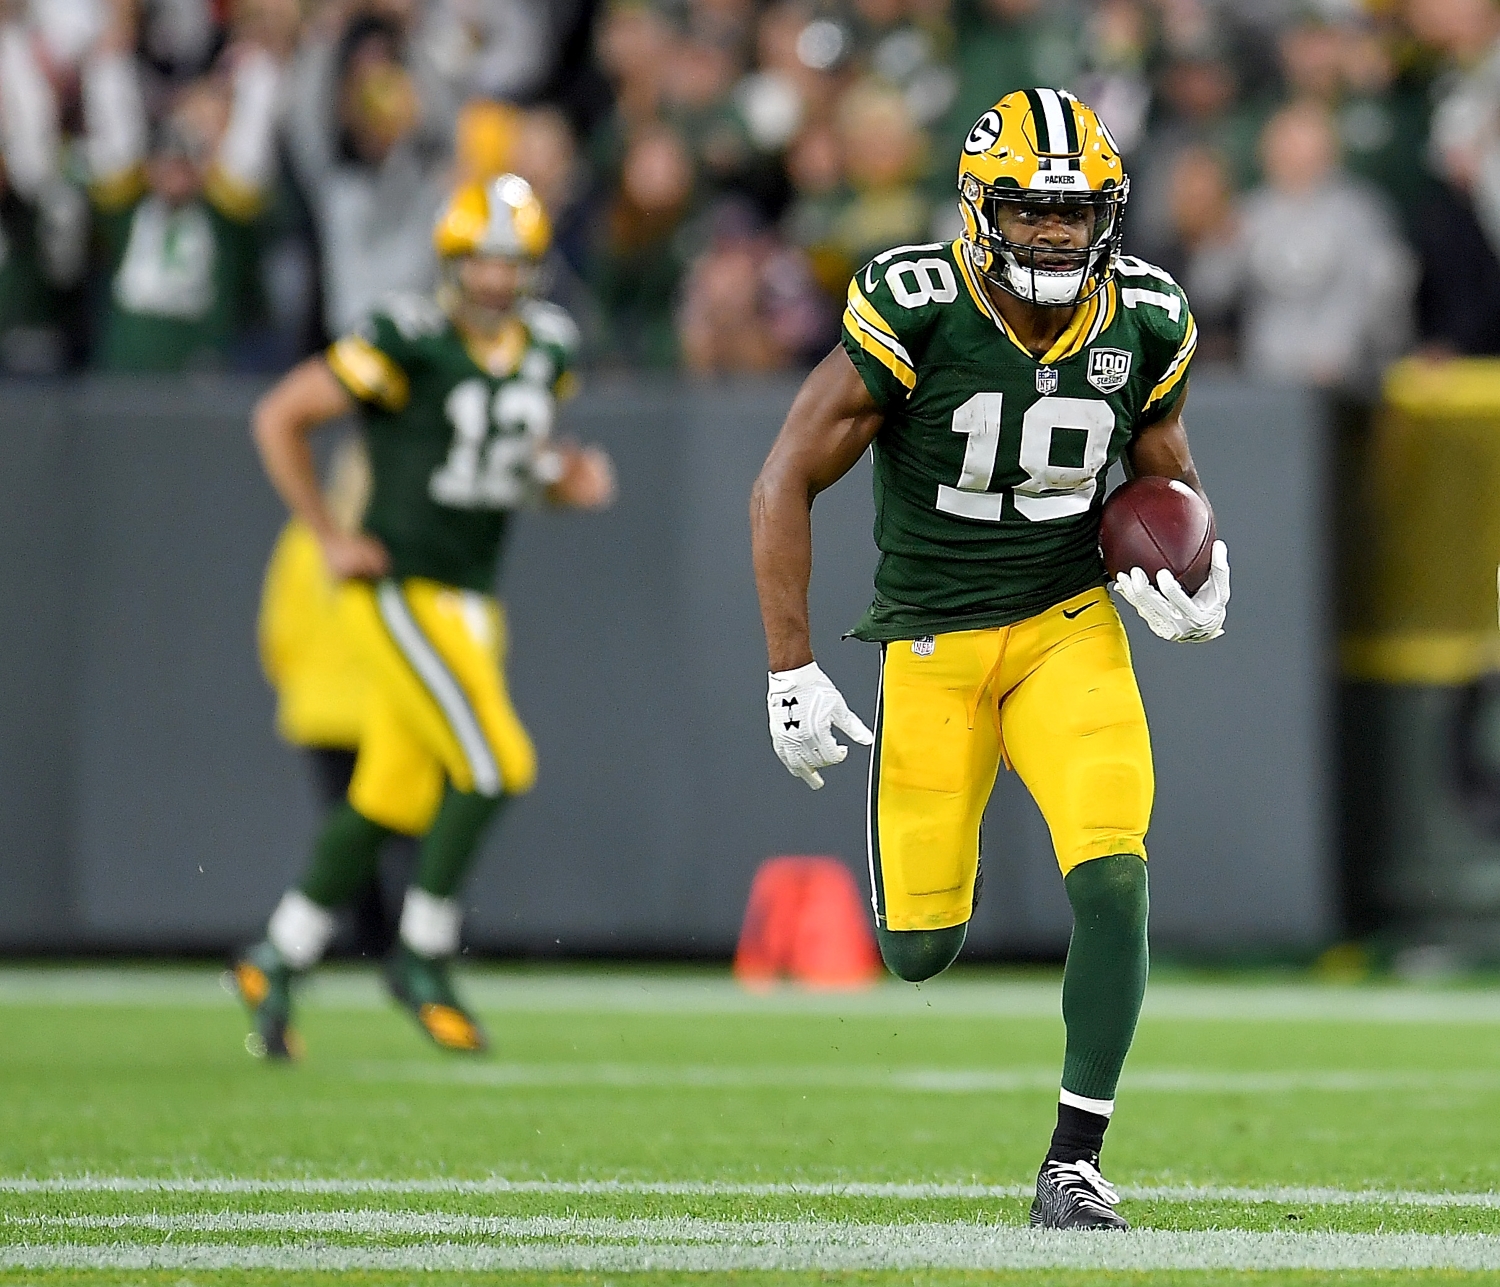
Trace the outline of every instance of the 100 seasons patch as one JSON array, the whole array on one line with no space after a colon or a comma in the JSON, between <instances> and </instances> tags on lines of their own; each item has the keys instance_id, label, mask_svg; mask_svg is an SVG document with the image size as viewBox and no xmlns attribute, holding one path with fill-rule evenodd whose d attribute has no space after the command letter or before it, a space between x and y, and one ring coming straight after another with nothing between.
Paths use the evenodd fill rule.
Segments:
<instances>
[{"instance_id":1,"label":"100 seasons patch","mask_svg":"<svg viewBox=\"0 0 1500 1287\"><path fill-rule=\"evenodd\" d=\"M1086 379L1095 388L1107 395L1121 388L1129 378L1132 356L1129 351L1107 347L1096 347L1089 351Z\"/></svg>"}]
</instances>

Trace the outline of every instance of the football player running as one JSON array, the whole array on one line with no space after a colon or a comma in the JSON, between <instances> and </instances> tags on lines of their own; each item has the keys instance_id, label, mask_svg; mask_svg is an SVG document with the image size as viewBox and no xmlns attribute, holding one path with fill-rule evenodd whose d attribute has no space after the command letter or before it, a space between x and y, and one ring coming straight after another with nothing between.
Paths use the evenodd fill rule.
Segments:
<instances>
[{"instance_id":1,"label":"football player running","mask_svg":"<svg viewBox=\"0 0 1500 1287\"><path fill-rule=\"evenodd\" d=\"M1056 1130L1038 1176L1030 1222L1044 1227L1122 1229L1115 1192L1099 1173L1100 1150L1143 998L1148 969L1146 835L1155 787L1148 732L1123 626L1106 591L1097 537L1107 468L1120 457L1133 474L1179 479L1202 494L1181 418L1197 330L1182 291L1165 271L1119 253L1128 182L1117 147L1095 112L1066 92L1042 88L1010 93L975 123L958 164L963 233L955 242L899 247L875 257L850 283L841 343L806 380L754 487L751 505L755 570L769 653L769 717L774 749L789 770L817 790L821 771L847 756L833 729L872 747L868 811L869 858L878 938L887 967L909 982L933 978L958 956L974 906L981 819L1001 763L1019 773L1047 821L1075 919L1062 988L1066 1043ZM873 447L878 563L873 604L852 633L881 645L881 676L872 734L813 660L808 619L811 501ZM1220 635L1230 590L1226 550L1215 544L1210 580L1191 597L1165 572L1154 586L1138 568L1114 586L1161 637L1186 643Z\"/></svg>"},{"instance_id":2,"label":"football player running","mask_svg":"<svg viewBox=\"0 0 1500 1287\"><path fill-rule=\"evenodd\" d=\"M578 335L564 311L532 297L551 234L544 211L525 180L504 174L489 184L462 187L451 197L434 230L443 276L438 296L393 298L360 329L290 372L256 407L253 430L268 476L290 509L316 535L328 567L343 582L338 610L363 655L370 688L349 796L323 826L306 873L270 916L266 939L237 960L231 975L252 1017L251 1050L282 1059L298 1052L291 1016L293 979L319 961L333 932L333 911L370 880L382 841L391 832L423 836L414 881L405 894L397 944L385 965L388 987L438 1046L459 1052L485 1049L486 1035L455 994L448 968L460 942L460 890L486 827L504 801L531 788L536 772L534 749L509 700L503 674L506 626L492 592L496 566L513 511L539 500L587 509L608 505L615 489L610 461L600 450L559 443L552 438L556 399L567 381ZM360 531L340 528L320 491L308 439L316 427L357 410L369 452L373 491Z\"/></svg>"}]
</instances>

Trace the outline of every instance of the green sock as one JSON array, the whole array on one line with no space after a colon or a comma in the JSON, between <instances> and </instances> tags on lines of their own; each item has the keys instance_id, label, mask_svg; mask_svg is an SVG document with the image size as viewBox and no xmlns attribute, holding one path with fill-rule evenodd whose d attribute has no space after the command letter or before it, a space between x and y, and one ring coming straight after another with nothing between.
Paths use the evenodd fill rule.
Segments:
<instances>
[{"instance_id":1,"label":"green sock","mask_svg":"<svg viewBox=\"0 0 1500 1287\"><path fill-rule=\"evenodd\" d=\"M1148 969L1147 919L1149 902L1146 863L1135 855L1117 855L1083 862L1066 877L1065 888L1074 912L1074 926L1065 969L1062 1004L1066 1028L1066 1048L1062 1085L1069 1092L1089 1099L1112 1100L1133 1035L1145 992Z\"/></svg>"},{"instance_id":2,"label":"green sock","mask_svg":"<svg viewBox=\"0 0 1500 1287\"><path fill-rule=\"evenodd\" d=\"M381 844L391 832L360 814L345 801L331 812L315 843L312 860L299 888L312 901L330 909L340 906L373 878Z\"/></svg>"},{"instance_id":3,"label":"green sock","mask_svg":"<svg viewBox=\"0 0 1500 1287\"><path fill-rule=\"evenodd\" d=\"M457 791L451 784L447 787L436 820L422 843L414 884L436 897L449 898L454 896L475 859L484 830L507 797Z\"/></svg>"}]
</instances>

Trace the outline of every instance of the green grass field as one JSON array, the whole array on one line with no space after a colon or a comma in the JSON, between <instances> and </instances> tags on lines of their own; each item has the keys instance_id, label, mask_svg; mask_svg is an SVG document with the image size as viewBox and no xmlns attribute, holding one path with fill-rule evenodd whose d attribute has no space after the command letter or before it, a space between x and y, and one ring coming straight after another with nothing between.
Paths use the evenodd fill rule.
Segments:
<instances>
[{"instance_id":1,"label":"green grass field","mask_svg":"<svg viewBox=\"0 0 1500 1287\"><path fill-rule=\"evenodd\" d=\"M891 984L855 995L747 994L713 970L471 970L466 983L496 1042L490 1058L465 1061L431 1052L364 971L330 971L311 985L301 1014L309 1058L297 1068L267 1067L244 1054L242 1016L207 968L0 969L0 1208L4 1213L0 1282L145 1284L668 1283L1253 1283L1500 1282L1500 990L1327 985L1296 978L1157 975L1123 1085L1104 1163L1136 1228L1126 1236L1035 1234L1024 1228L1028 1194L1053 1118L1062 1035L1055 972L956 972L920 989Z\"/></svg>"}]
</instances>

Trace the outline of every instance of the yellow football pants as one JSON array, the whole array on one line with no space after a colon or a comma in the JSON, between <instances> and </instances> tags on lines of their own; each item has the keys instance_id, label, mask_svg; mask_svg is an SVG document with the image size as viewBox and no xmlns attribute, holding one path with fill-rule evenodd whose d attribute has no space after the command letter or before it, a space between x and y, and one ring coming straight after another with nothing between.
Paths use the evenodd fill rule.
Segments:
<instances>
[{"instance_id":1,"label":"yellow football pants","mask_svg":"<svg viewBox=\"0 0 1500 1287\"><path fill-rule=\"evenodd\" d=\"M492 795L525 793L536 780L536 759L533 746L511 703L503 676L505 626L500 604L488 596L416 578L403 581L349 582L343 588L340 607L351 636L360 644L368 674L369 700L348 800L359 813L391 829L414 835L427 831L440 804L445 778L461 791Z\"/></svg>"},{"instance_id":2,"label":"yellow football pants","mask_svg":"<svg viewBox=\"0 0 1500 1287\"><path fill-rule=\"evenodd\" d=\"M1144 841L1153 802L1154 780L1148 730L1123 627L1106 590L1097 587L1013 626L952 633L884 646L870 779L869 858L877 921L892 930L937 929L961 924L971 917L981 820L1001 762L1018 772L1048 824L1063 875L1087 860L1117 854L1145 855Z\"/></svg>"}]
</instances>

